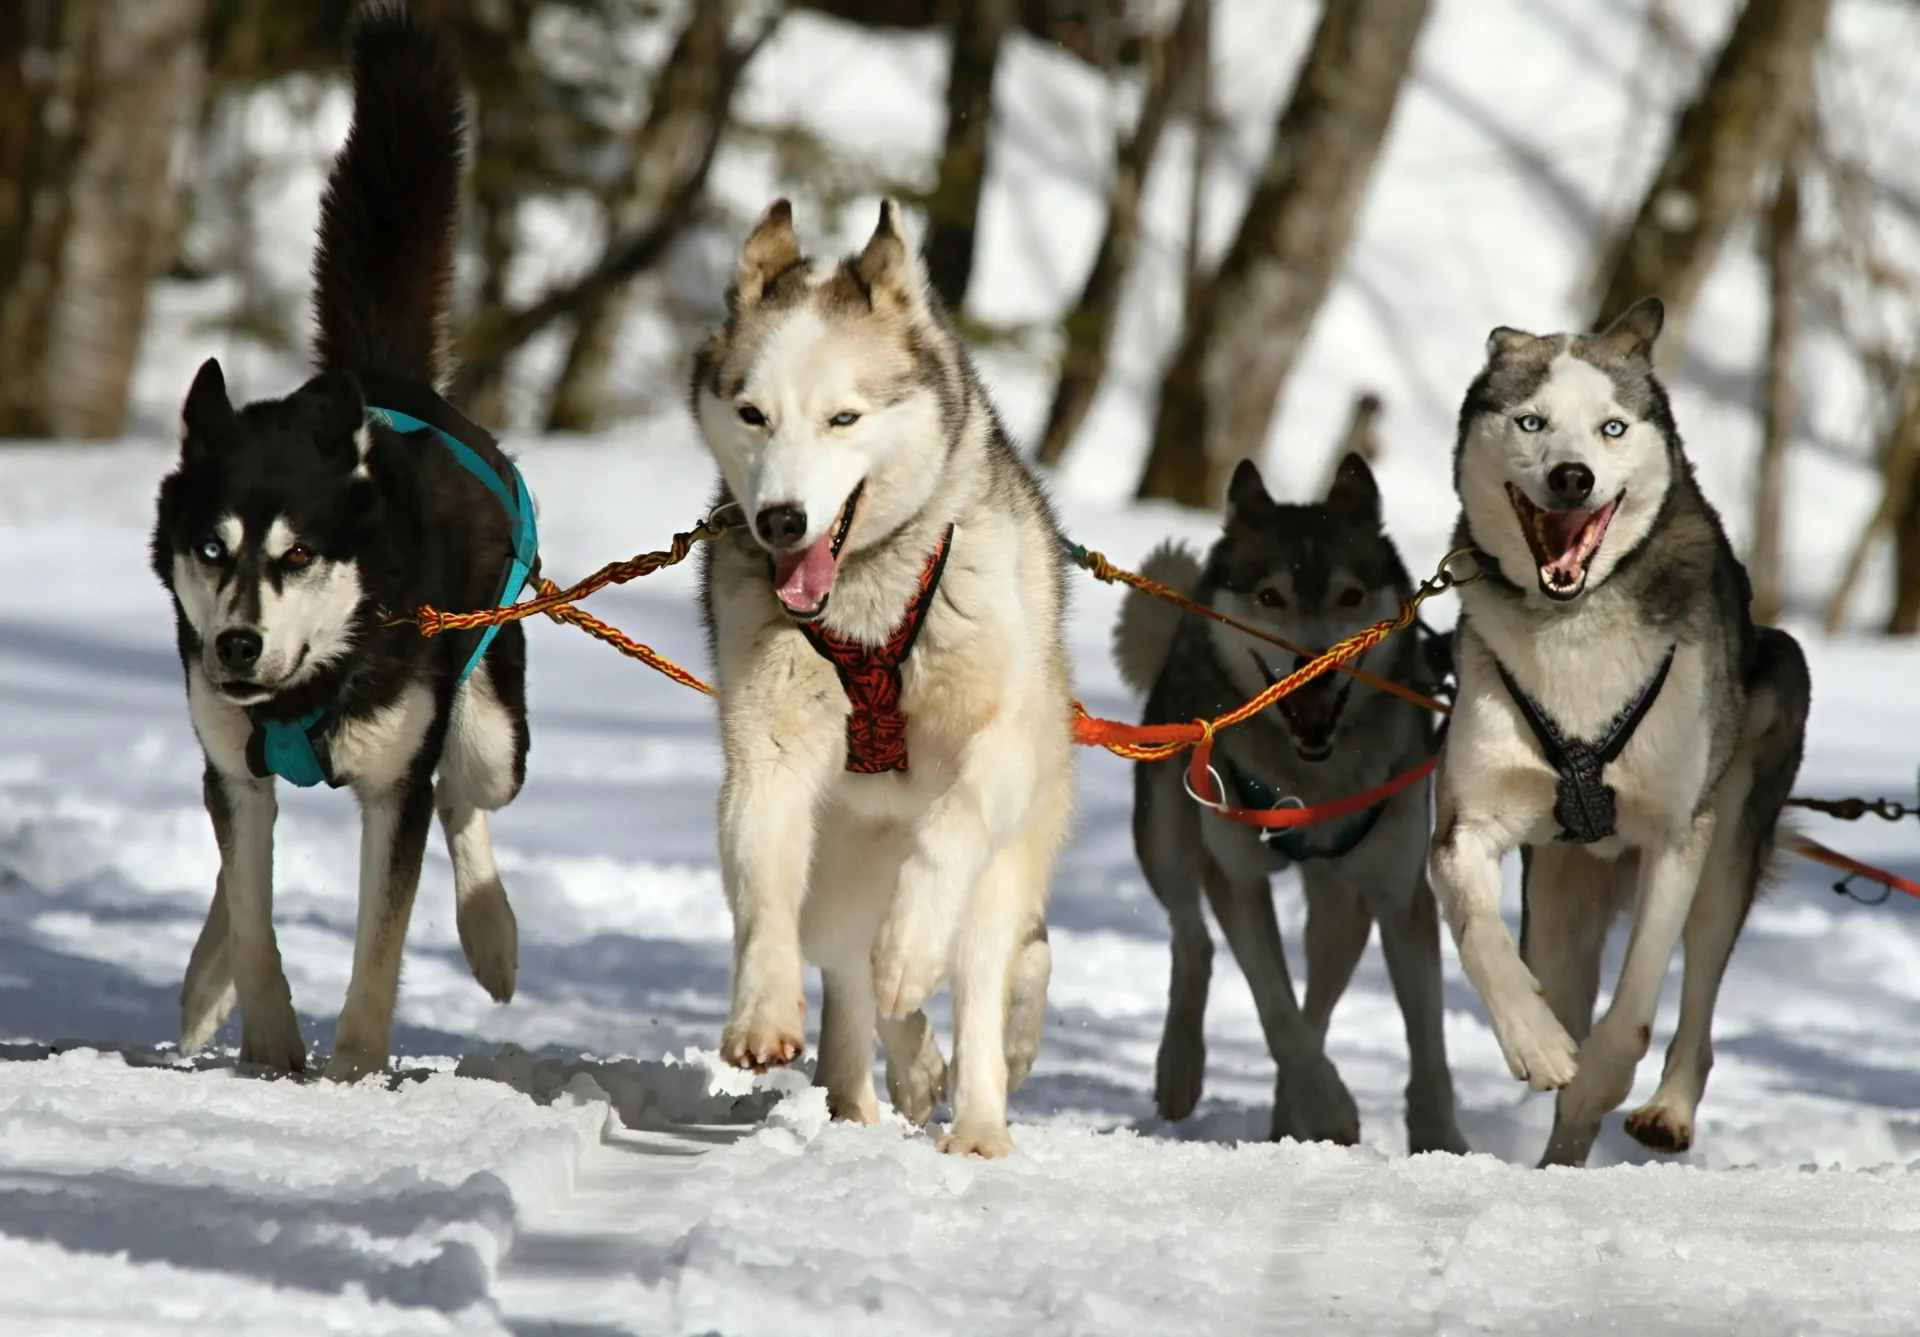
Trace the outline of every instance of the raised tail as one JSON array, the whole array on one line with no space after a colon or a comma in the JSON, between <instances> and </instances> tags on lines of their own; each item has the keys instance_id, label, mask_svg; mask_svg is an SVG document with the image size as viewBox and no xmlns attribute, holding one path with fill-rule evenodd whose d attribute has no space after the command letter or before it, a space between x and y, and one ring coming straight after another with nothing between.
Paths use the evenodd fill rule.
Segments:
<instances>
[{"instance_id":1,"label":"raised tail","mask_svg":"<svg viewBox=\"0 0 1920 1337\"><path fill-rule=\"evenodd\" d=\"M464 114L460 84L436 35L415 23L401 0L380 0L365 7L352 32L350 59L355 108L347 140L334 163L322 201L318 245L314 260L317 362L322 370L383 372L438 387L448 372L445 339L463 163Z\"/></svg>"},{"instance_id":2,"label":"raised tail","mask_svg":"<svg viewBox=\"0 0 1920 1337\"><path fill-rule=\"evenodd\" d=\"M1165 664L1183 612L1177 606L1138 590L1127 590L1113 633L1114 658L1122 679L1139 692L1149 692ZM1198 557L1183 544L1170 540L1153 549L1140 568L1141 575L1190 598L1198 587L1203 568Z\"/></svg>"}]
</instances>

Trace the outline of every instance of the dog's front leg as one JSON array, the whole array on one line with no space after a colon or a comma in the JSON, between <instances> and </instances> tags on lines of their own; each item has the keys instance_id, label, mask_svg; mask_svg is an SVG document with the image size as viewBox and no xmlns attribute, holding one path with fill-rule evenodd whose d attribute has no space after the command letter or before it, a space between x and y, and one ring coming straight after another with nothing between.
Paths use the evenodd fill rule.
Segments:
<instances>
[{"instance_id":1,"label":"dog's front leg","mask_svg":"<svg viewBox=\"0 0 1920 1337\"><path fill-rule=\"evenodd\" d=\"M218 888L203 941L216 929L215 920L224 916L228 944L225 956L241 1008L241 1060L284 1072L305 1071L305 1048L291 1001L272 923L273 832L278 810L272 779L227 775L209 766L203 792L221 856ZM192 963L183 992L183 1024L198 1022L182 1040L204 1042L210 1033L203 998L218 982L198 977ZM193 959L203 973L218 961L210 940L204 953L197 947ZM184 1015L197 996L201 996L197 1018Z\"/></svg>"},{"instance_id":2,"label":"dog's front leg","mask_svg":"<svg viewBox=\"0 0 1920 1337\"><path fill-rule=\"evenodd\" d=\"M733 985L730 1017L722 1033L721 1055L729 1064L760 1070L789 1063L805 1049L804 968L800 935L800 911L813 854L816 812L835 762L844 756L828 744L835 735L820 730L776 732L761 721L729 720L722 725L728 763L719 798L719 848L722 877L733 919Z\"/></svg>"},{"instance_id":3,"label":"dog's front leg","mask_svg":"<svg viewBox=\"0 0 1920 1337\"><path fill-rule=\"evenodd\" d=\"M1689 914L1715 827L1715 811L1710 808L1699 814L1678 842L1642 851L1634 916L1618 982L1609 1007L1580 1048L1578 1076L1558 1097L1555 1127L1590 1125L1623 1102L1630 1092L1636 1067L1649 1046L1653 1021L1665 977Z\"/></svg>"},{"instance_id":4,"label":"dog's front leg","mask_svg":"<svg viewBox=\"0 0 1920 1337\"><path fill-rule=\"evenodd\" d=\"M330 1080L349 1082L387 1067L403 950L433 812L430 764L383 791L361 796L362 818L359 900L353 967L326 1074Z\"/></svg>"},{"instance_id":5,"label":"dog's front leg","mask_svg":"<svg viewBox=\"0 0 1920 1337\"><path fill-rule=\"evenodd\" d=\"M959 750L953 782L933 799L917 826L912 849L901 868L897 890L873 944L875 995L881 1015L901 1018L921 1008L950 970L957 930L975 895L976 884L995 852L1009 842L1028 807L1037 772L1031 745L1009 728L995 728L975 735Z\"/></svg>"},{"instance_id":6,"label":"dog's front leg","mask_svg":"<svg viewBox=\"0 0 1920 1337\"><path fill-rule=\"evenodd\" d=\"M1500 912L1502 855L1515 844L1511 834L1491 815L1462 813L1442 774L1429 867L1433 887L1455 939L1462 967L1486 1008L1491 1026L1512 1074L1536 1090L1558 1089L1574 1079L1577 1046L1545 1001L1540 985L1521 959Z\"/></svg>"}]
</instances>

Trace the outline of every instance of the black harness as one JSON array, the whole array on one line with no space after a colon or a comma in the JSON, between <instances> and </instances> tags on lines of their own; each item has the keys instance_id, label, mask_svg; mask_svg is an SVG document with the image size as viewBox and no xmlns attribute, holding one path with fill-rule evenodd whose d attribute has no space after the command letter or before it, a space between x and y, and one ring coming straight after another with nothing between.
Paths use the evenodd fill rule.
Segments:
<instances>
[{"instance_id":1,"label":"black harness","mask_svg":"<svg viewBox=\"0 0 1920 1337\"><path fill-rule=\"evenodd\" d=\"M1495 661L1503 683L1536 739L1547 762L1558 775L1554 815L1562 827L1557 839L1567 843L1590 844L1616 834L1615 791L1603 781L1603 768L1621 755L1660 693L1668 675L1675 652L1671 647L1652 677L1616 715L1600 738L1587 740L1569 737L1538 703L1528 696L1501 663Z\"/></svg>"}]
</instances>

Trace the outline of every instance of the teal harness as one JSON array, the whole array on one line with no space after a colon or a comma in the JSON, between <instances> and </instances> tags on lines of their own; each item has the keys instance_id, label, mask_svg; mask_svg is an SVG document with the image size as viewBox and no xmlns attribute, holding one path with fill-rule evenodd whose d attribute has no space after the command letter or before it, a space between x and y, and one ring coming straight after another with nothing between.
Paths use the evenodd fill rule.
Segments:
<instances>
[{"instance_id":1,"label":"teal harness","mask_svg":"<svg viewBox=\"0 0 1920 1337\"><path fill-rule=\"evenodd\" d=\"M513 552L498 605L503 607L513 604L532 577L538 550L537 526L530 495L516 465L502 457L512 477L512 490L479 453L444 429L397 410L368 407L370 421L406 436L426 430L436 434L462 466L481 481L499 502L511 522ZM333 774L327 737L331 724L331 707L323 706L295 720L256 720L248 751L249 768L259 777L275 775L298 787L309 788L324 782L335 788L341 783ZM456 691L474 671L500 628L487 626L453 684Z\"/></svg>"},{"instance_id":2,"label":"teal harness","mask_svg":"<svg viewBox=\"0 0 1920 1337\"><path fill-rule=\"evenodd\" d=\"M1383 800L1337 825L1329 845L1317 846L1310 842L1305 828L1277 828L1260 831L1262 841L1295 864L1320 859L1337 859L1351 853L1370 833L1385 807ZM1216 762L1224 767L1227 779L1240 793L1246 807L1259 810L1274 810L1283 806L1281 796L1269 785L1237 766L1221 751L1216 754Z\"/></svg>"}]
</instances>

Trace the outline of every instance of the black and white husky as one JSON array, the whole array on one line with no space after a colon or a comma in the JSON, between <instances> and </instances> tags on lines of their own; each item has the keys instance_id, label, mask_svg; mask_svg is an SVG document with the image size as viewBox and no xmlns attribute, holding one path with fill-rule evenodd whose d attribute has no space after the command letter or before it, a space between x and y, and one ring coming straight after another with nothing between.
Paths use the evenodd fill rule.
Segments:
<instances>
[{"instance_id":1,"label":"black and white husky","mask_svg":"<svg viewBox=\"0 0 1920 1337\"><path fill-rule=\"evenodd\" d=\"M1497 328L1461 411L1454 476L1463 508L1455 546L1471 548L1486 577L1465 588L1456 640L1459 698L1440 764L1430 873L1468 978L1479 994L1514 1077L1560 1093L1545 1163L1584 1164L1603 1116L1629 1095L1674 947L1685 941L1680 1019L1657 1094L1627 1119L1627 1132L1658 1151L1686 1150L1711 1061L1710 1021L1722 975L1774 847L1777 822L1800 763L1809 699L1807 664L1791 636L1752 621L1748 579L1694 477L1652 359L1664 309L1650 297L1598 335L1535 335ZM1629 905L1633 924L1620 976L1605 1016L1592 1022L1608 925ZM1527 863L1520 951L1500 916L1501 856L1519 846Z\"/></svg>"},{"instance_id":2,"label":"black and white husky","mask_svg":"<svg viewBox=\"0 0 1920 1337\"><path fill-rule=\"evenodd\" d=\"M1329 1019L1377 922L1411 1052L1406 1119L1410 1151L1463 1151L1446 1052L1438 914L1425 875L1429 787L1424 781L1347 818L1267 835L1208 813L1187 790L1187 758L1136 765L1133 828L1139 862L1172 928L1172 981L1156 1076L1156 1106L1163 1119L1185 1119L1201 1095L1205 1057L1203 1026L1214 948L1201 910L1204 894L1252 990L1263 1029L1278 1068L1271 1134L1355 1144L1360 1133L1357 1107L1323 1048ZM1398 611L1412 585L1381 520L1379 492L1364 459L1348 455L1325 501L1304 506L1275 503L1250 460L1241 462L1229 488L1223 535L1203 560L1177 544L1160 547L1145 561L1145 574L1228 616L1311 649L1323 649ZM1230 806L1270 810L1286 802L1320 804L1349 797L1417 767L1433 754L1432 725L1422 708L1340 673L1328 673L1219 737L1212 760ZM1115 658L1126 681L1147 696L1144 724L1214 718L1258 694L1297 663L1270 644L1130 591L1115 629ZM1307 905L1305 1005L1296 998L1275 916L1270 876L1298 864ZM1414 637L1402 635L1368 651L1357 664L1405 685L1431 691L1438 675Z\"/></svg>"},{"instance_id":3,"label":"black and white husky","mask_svg":"<svg viewBox=\"0 0 1920 1337\"><path fill-rule=\"evenodd\" d=\"M214 899L181 988L181 1049L203 1046L239 1001L243 1061L300 1072L306 1055L271 923L275 778L352 787L362 809L359 907L353 969L326 1076L349 1081L386 1066L404 940L433 811L438 810L454 865L460 940L476 979L501 1002L514 992L517 927L493 861L487 814L517 795L525 765L524 642L520 626L424 639L407 616L422 603L452 610L482 609L518 595L532 559L532 510L516 470L487 433L455 413L432 389L445 371L442 342L462 165L463 116L458 84L436 40L396 6L374 6L352 36L354 121L325 193L315 264L319 375L286 398L232 407L217 361L203 365L184 404L181 462L160 488L153 566L173 597L190 714L206 758L204 795L222 859Z\"/></svg>"}]
</instances>

